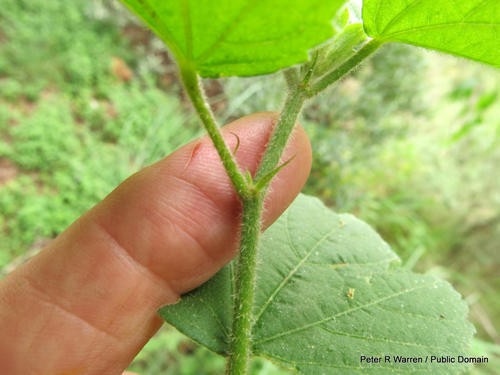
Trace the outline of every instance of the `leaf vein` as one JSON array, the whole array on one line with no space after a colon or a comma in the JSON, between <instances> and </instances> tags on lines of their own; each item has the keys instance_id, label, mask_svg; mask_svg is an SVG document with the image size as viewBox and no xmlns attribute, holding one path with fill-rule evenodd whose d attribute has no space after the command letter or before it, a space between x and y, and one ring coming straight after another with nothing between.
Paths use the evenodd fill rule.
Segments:
<instances>
[{"instance_id":1,"label":"leaf vein","mask_svg":"<svg viewBox=\"0 0 500 375\"><path fill-rule=\"evenodd\" d=\"M384 307L379 305L375 307L379 309L387 312L394 313L411 316L417 318L433 321L440 322L440 323L444 322L453 323L459 324L461 322L460 320L441 318L435 318L429 315L425 315L412 313L408 311L396 311L385 308Z\"/></svg>"},{"instance_id":2,"label":"leaf vein","mask_svg":"<svg viewBox=\"0 0 500 375\"><path fill-rule=\"evenodd\" d=\"M462 20L467 18L468 17L475 11L481 7L485 4L490 2L490 0L483 0L483 1L478 3L475 5L470 9L467 12L462 18Z\"/></svg>"},{"instance_id":3,"label":"leaf vein","mask_svg":"<svg viewBox=\"0 0 500 375\"><path fill-rule=\"evenodd\" d=\"M300 257L300 253L298 252L297 248L293 242L292 237L291 239L290 225L289 227L290 221L290 216L287 210L287 214L285 220L284 218L285 226L285 232L287 237L287 241L294 253L299 259Z\"/></svg>"},{"instance_id":4,"label":"leaf vein","mask_svg":"<svg viewBox=\"0 0 500 375\"><path fill-rule=\"evenodd\" d=\"M216 322L221 329L221 330L223 333L226 340L225 341L227 344L227 340L229 337L229 332L226 327L219 318L219 317L211 304L207 302L204 298L200 298L200 299L204 305L208 308L213 315Z\"/></svg>"},{"instance_id":5,"label":"leaf vein","mask_svg":"<svg viewBox=\"0 0 500 375\"><path fill-rule=\"evenodd\" d=\"M193 48L192 43L192 34L191 13L191 9L190 5L189 0L182 0L182 15L184 23L184 29L186 44L186 53L189 60L192 60L192 52Z\"/></svg>"},{"instance_id":6,"label":"leaf vein","mask_svg":"<svg viewBox=\"0 0 500 375\"><path fill-rule=\"evenodd\" d=\"M370 267L374 265L378 265L387 263L388 264L392 262L392 261L399 260L399 258L397 257L391 257L389 258L382 259L378 261L377 261L361 263L336 263L330 264L318 263L306 262L307 265L314 267L323 267L337 269L337 268L358 267Z\"/></svg>"},{"instance_id":7,"label":"leaf vein","mask_svg":"<svg viewBox=\"0 0 500 375\"><path fill-rule=\"evenodd\" d=\"M306 253L303 257L297 264L282 281L271 294L266 301L257 315L256 314L255 323L259 320L262 315L276 296L284 287L296 273L300 268L314 252L320 245L325 240L333 233L339 228L334 227L322 236ZM293 249L294 245L291 240L290 245ZM297 252L297 250L294 251Z\"/></svg>"},{"instance_id":8,"label":"leaf vein","mask_svg":"<svg viewBox=\"0 0 500 375\"><path fill-rule=\"evenodd\" d=\"M427 348L428 349L434 349L440 352L446 352L446 348L436 346L420 344L418 343L402 341L392 340L388 338L380 337L374 337L358 335L351 334L347 332L343 332L335 331L327 327L319 327L322 329L333 335L343 336L361 340L381 342L396 344L406 346Z\"/></svg>"},{"instance_id":9,"label":"leaf vein","mask_svg":"<svg viewBox=\"0 0 500 375\"><path fill-rule=\"evenodd\" d=\"M143 6L145 11L147 11L154 22L154 24L149 25L153 30L157 32L158 35L162 36L162 35L166 37L165 43L169 46L173 54L179 58L181 54L180 49L169 28L165 24L159 16L156 11L151 5L148 0L137 0ZM157 26L161 27L161 33L158 29ZM155 24L158 26L153 25Z\"/></svg>"},{"instance_id":10,"label":"leaf vein","mask_svg":"<svg viewBox=\"0 0 500 375\"><path fill-rule=\"evenodd\" d=\"M500 23L476 22L467 22L458 21L454 22L443 23L430 25L425 25L414 27L410 29L406 29L393 33L385 35L384 38L393 37L406 34L410 34L415 31L428 30L439 29L454 26L479 26L492 27L496 27L500 26Z\"/></svg>"},{"instance_id":11,"label":"leaf vein","mask_svg":"<svg viewBox=\"0 0 500 375\"><path fill-rule=\"evenodd\" d=\"M418 3L423 0L414 0L411 2L404 8L392 18L384 28L380 34L384 34L390 27L396 23L402 18L409 12L411 8L418 4Z\"/></svg>"},{"instance_id":12,"label":"leaf vein","mask_svg":"<svg viewBox=\"0 0 500 375\"><path fill-rule=\"evenodd\" d=\"M240 9L236 15L227 23L224 29L220 32L219 36L212 45L200 53L196 58L197 61L200 65L205 60L216 50L218 46L224 42L226 38L230 35L236 25L249 13L248 10L254 3L252 0L248 0Z\"/></svg>"},{"instance_id":13,"label":"leaf vein","mask_svg":"<svg viewBox=\"0 0 500 375\"><path fill-rule=\"evenodd\" d=\"M322 324L341 316L346 315L351 313L368 307L373 306L401 295L413 292L430 286L428 285L420 286L403 290L385 297L378 299L368 303L357 306L316 321L311 323L282 332L269 337L264 338L256 341L256 344L260 344L266 342L285 336L293 334Z\"/></svg>"}]
</instances>

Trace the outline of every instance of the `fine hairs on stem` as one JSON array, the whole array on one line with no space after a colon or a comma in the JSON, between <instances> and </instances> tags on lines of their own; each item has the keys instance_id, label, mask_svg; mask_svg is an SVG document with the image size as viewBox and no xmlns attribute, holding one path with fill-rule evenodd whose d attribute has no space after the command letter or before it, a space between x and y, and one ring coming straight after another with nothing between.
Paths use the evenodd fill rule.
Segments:
<instances>
[{"instance_id":1,"label":"fine hairs on stem","mask_svg":"<svg viewBox=\"0 0 500 375\"><path fill-rule=\"evenodd\" d=\"M243 207L239 253L236 266L233 323L226 374L231 375L247 375L252 351L252 331L254 320L253 309L255 293L257 252L258 251L264 200L268 184L276 173L287 163L279 166L281 157L305 101L323 90L328 86L336 82L379 48L380 43L373 40L364 45L360 50L336 69L311 82L317 55L307 65L306 73L300 78L298 69L285 70L285 78L290 89L282 111L265 150L261 163L254 177L246 177L239 168L233 155L225 143L215 118L206 100L200 79L195 70L187 63L180 63L180 74L186 90L201 120L221 159L223 165L239 197Z\"/></svg>"}]
</instances>

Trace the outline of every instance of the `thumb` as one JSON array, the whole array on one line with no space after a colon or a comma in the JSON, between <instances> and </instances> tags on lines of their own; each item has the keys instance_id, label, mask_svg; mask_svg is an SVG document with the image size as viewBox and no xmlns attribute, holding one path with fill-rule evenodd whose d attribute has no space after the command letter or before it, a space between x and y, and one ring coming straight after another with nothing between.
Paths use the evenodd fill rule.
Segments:
<instances>
[{"instance_id":1,"label":"thumb","mask_svg":"<svg viewBox=\"0 0 500 375\"><path fill-rule=\"evenodd\" d=\"M241 207L210 140L205 138L186 145L165 159L137 173L124 182L103 201L79 219L39 255L0 281L0 368L8 374L120 374L161 324L156 312L160 306L177 301L180 294L201 284L216 272L235 255L237 248ZM293 160L273 181L266 204L264 225L268 225L278 217L299 192L309 173L311 159L309 143L303 129L297 128L284 156L284 161L295 155ZM233 150L238 138L242 141L236 156L242 169L255 170L275 120L272 114L256 114L236 121L223 129L226 141Z\"/></svg>"}]
</instances>

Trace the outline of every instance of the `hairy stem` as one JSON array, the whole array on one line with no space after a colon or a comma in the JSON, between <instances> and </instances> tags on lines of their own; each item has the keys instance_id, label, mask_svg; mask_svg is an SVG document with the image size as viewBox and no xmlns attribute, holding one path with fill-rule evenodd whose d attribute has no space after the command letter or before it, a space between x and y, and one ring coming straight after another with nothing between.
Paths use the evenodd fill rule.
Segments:
<instances>
[{"instance_id":1,"label":"hairy stem","mask_svg":"<svg viewBox=\"0 0 500 375\"><path fill-rule=\"evenodd\" d=\"M315 63L317 56L314 56L313 61L309 64L309 68L301 82L295 84L298 80L296 69L288 69L285 73L285 77L290 91L279 119L272 134L259 168L254 179L257 181L265 176L277 167L284 149L296 122L298 116L306 99L313 97L344 76L373 53L381 46L382 42L374 39L365 44L364 46L339 67L328 73L314 83L309 82L314 73Z\"/></svg>"},{"instance_id":2,"label":"hairy stem","mask_svg":"<svg viewBox=\"0 0 500 375\"><path fill-rule=\"evenodd\" d=\"M384 43L375 39L372 39L361 47L358 51L337 68L327 73L313 84L308 93L308 97L313 97L325 89L332 84L336 82L347 74L364 60L376 51L376 50Z\"/></svg>"},{"instance_id":3,"label":"hairy stem","mask_svg":"<svg viewBox=\"0 0 500 375\"><path fill-rule=\"evenodd\" d=\"M203 123L204 127L212 141L221 159L223 165L239 197L242 198L248 196L249 192L248 184L238 167L232 153L226 145L212 112L208 104L205 99L201 86L199 78L196 72L188 66L182 66L186 64L181 64L181 77L187 92L193 104Z\"/></svg>"},{"instance_id":4,"label":"hairy stem","mask_svg":"<svg viewBox=\"0 0 500 375\"><path fill-rule=\"evenodd\" d=\"M373 40L366 44L354 55L336 69L326 74L313 83L309 82L313 76L316 58L306 66L307 70L301 78L297 69L286 71L287 82L290 90L278 121L272 133L256 175L253 179L246 179L239 169L233 156L224 141L209 106L205 100L198 75L188 64L181 64L181 76L188 94L206 129L238 194L243 206L240 247L236 268L233 322L227 369L227 375L247 375L252 349L252 332L254 321L253 309L256 279L256 266L264 199L267 185L279 168L278 164L305 100L315 95L345 75L380 46L380 42Z\"/></svg>"},{"instance_id":5,"label":"hairy stem","mask_svg":"<svg viewBox=\"0 0 500 375\"><path fill-rule=\"evenodd\" d=\"M289 90L295 90L295 89L297 85L300 81L299 76L298 69L294 67L286 69L283 73L283 74Z\"/></svg>"},{"instance_id":6,"label":"hairy stem","mask_svg":"<svg viewBox=\"0 0 500 375\"><path fill-rule=\"evenodd\" d=\"M282 111L267 146L260 165L255 177L256 182L257 181L268 174L276 168L279 162L290 135L294 127L298 116L306 98L306 96L299 83L289 94Z\"/></svg>"},{"instance_id":7,"label":"hairy stem","mask_svg":"<svg viewBox=\"0 0 500 375\"><path fill-rule=\"evenodd\" d=\"M227 370L228 374L235 375L247 374L250 359L252 342L251 337L253 318L252 308L254 301L256 266L257 253L260 234L264 192L255 190L250 182L243 177L231 153L227 147L223 139L210 108L205 100L198 76L193 70L183 67L181 71L181 77L192 102L202 121L207 132L215 147L243 205L243 213L239 254L236 272L236 284L233 319L232 340L230 347L230 355Z\"/></svg>"},{"instance_id":8,"label":"hairy stem","mask_svg":"<svg viewBox=\"0 0 500 375\"><path fill-rule=\"evenodd\" d=\"M296 123L296 121L305 101L308 97L309 88L309 82L313 74L318 56L316 52L311 61L304 66L306 70L301 78L298 68L289 68L284 73L289 90L284 106L277 124L275 126L255 177L257 183L273 172L277 167L292 131Z\"/></svg>"},{"instance_id":9,"label":"hairy stem","mask_svg":"<svg viewBox=\"0 0 500 375\"><path fill-rule=\"evenodd\" d=\"M232 334L230 345L230 354L227 369L227 374L234 375L240 375L247 374L249 365L252 348L252 329L254 318L253 311L256 277L256 264L258 247L261 228L261 221L264 193L258 192L253 196L243 200L243 212L241 237L239 258L237 262Z\"/></svg>"}]
</instances>

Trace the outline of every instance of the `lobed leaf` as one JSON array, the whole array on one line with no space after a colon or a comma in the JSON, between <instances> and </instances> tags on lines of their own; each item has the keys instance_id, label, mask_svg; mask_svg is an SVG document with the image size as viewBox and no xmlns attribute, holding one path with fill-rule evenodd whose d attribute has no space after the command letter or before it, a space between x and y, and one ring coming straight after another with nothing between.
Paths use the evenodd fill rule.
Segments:
<instances>
[{"instance_id":1,"label":"lobed leaf","mask_svg":"<svg viewBox=\"0 0 500 375\"><path fill-rule=\"evenodd\" d=\"M441 51L483 62L498 67L500 66L500 46L498 37L500 33L500 1L495 0L363 0L363 21L367 34L377 39L385 41L398 41Z\"/></svg>"},{"instance_id":2,"label":"lobed leaf","mask_svg":"<svg viewBox=\"0 0 500 375\"><path fill-rule=\"evenodd\" d=\"M333 35L332 19L344 0L268 0L264 1L238 0L200 0L196 1L182 0L120 0L133 11L165 42L180 64L190 64L202 77L234 76L232 75L246 76L270 73L288 66L307 61L309 49L325 41Z\"/></svg>"},{"instance_id":3,"label":"lobed leaf","mask_svg":"<svg viewBox=\"0 0 500 375\"><path fill-rule=\"evenodd\" d=\"M415 274L397 267L398 258L376 232L366 224L350 215L337 215L316 199L301 195L285 213L263 236L257 272L258 276L254 309L253 354L269 358L307 374L341 373L346 374L385 374L389 372L408 373L456 373L461 367L457 364L372 364L360 363L361 355L374 356L396 355L418 357L465 354L474 329L466 320L467 305L448 283L430 276ZM227 355L232 313L233 272L231 263L204 285L183 297L178 304L164 307L159 311L163 318L196 341L221 354Z\"/></svg>"}]
</instances>

